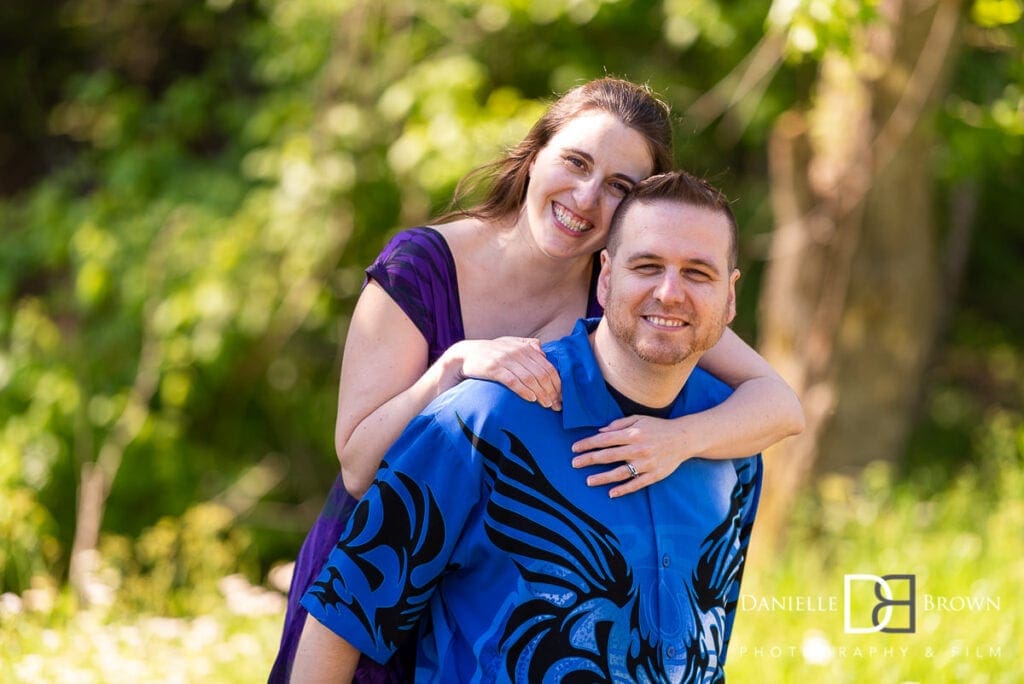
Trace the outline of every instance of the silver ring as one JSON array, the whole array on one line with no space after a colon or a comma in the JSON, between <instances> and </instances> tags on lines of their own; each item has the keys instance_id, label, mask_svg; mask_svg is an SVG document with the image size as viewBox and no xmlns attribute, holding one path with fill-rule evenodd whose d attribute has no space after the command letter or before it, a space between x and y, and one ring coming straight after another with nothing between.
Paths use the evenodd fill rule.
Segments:
<instances>
[{"instance_id":1,"label":"silver ring","mask_svg":"<svg viewBox=\"0 0 1024 684\"><path fill-rule=\"evenodd\" d=\"M632 479L639 477L639 473L633 465L633 464L629 462L625 462L625 465L629 471Z\"/></svg>"}]
</instances>

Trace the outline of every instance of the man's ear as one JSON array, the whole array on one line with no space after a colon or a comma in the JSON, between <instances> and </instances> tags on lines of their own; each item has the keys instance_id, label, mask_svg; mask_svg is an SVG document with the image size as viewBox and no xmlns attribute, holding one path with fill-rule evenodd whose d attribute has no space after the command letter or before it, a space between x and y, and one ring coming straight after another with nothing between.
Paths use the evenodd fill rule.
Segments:
<instances>
[{"instance_id":1,"label":"man's ear","mask_svg":"<svg viewBox=\"0 0 1024 684\"><path fill-rule=\"evenodd\" d=\"M611 270L611 258L607 249L603 249L600 254L601 271L600 271L596 289L597 299L602 308L606 307L606 303L610 280Z\"/></svg>"},{"instance_id":2,"label":"man's ear","mask_svg":"<svg viewBox=\"0 0 1024 684\"><path fill-rule=\"evenodd\" d=\"M728 309L728 317L727 324L732 322L736 314L736 283L740 277L741 273L739 269L733 269L731 276L730 274Z\"/></svg>"}]
</instances>

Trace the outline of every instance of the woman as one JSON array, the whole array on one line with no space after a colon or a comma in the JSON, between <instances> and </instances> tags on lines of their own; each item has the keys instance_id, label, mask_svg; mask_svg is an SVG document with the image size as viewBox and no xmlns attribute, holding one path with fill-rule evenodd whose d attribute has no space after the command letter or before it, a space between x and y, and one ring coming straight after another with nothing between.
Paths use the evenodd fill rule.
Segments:
<instances>
[{"instance_id":1,"label":"woman","mask_svg":"<svg viewBox=\"0 0 1024 684\"><path fill-rule=\"evenodd\" d=\"M488 168L494 175L483 201L477 207L443 216L435 227L411 229L396 236L367 271L368 279L351 319L341 373L335 441L342 472L296 563L281 649L271 680L286 676L306 614L297 604L340 535L354 502L369 486L385 452L404 428L433 398L469 376L499 381L526 399L560 409L560 380L539 345L569 333L577 317L601 315L594 294L596 275L594 255L603 245L612 213L623 196L641 179L672 168L671 130L667 107L645 89L626 81L604 78L573 89L553 104L515 149ZM764 361L729 330L719 344L705 355L700 365L736 388L732 397L714 410L673 420L626 416L575 445L577 467L603 462L611 468L587 482L595 487L619 482L608 493L618 497L661 480L688 457L727 458L751 454L802 428L802 413L795 395ZM356 678L365 681L401 681L402 669L397 662L384 673L364 658ZM627 459L638 475L622 465Z\"/></svg>"}]
</instances>

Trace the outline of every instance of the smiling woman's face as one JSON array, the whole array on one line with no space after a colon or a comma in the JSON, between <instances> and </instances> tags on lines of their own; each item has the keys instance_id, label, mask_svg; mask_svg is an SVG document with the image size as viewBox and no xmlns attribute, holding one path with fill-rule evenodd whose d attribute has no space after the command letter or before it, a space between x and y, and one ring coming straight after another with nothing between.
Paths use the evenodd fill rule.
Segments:
<instances>
[{"instance_id":1,"label":"smiling woman's face","mask_svg":"<svg viewBox=\"0 0 1024 684\"><path fill-rule=\"evenodd\" d=\"M604 246L612 214L625 194L637 183L652 173L653 159L643 136L608 113L601 111L587 111L566 123L537 154L530 168L530 178L520 222L525 221L531 238L540 251L553 258L573 258L592 253Z\"/></svg>"}]
</instances>

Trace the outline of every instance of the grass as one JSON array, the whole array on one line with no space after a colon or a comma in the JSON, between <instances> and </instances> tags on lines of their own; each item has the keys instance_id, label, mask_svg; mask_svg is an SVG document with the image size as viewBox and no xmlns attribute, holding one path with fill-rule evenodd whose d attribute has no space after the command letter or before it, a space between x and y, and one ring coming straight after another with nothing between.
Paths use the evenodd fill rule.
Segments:
<instances>
[{"instance_id":1,"label":"grass","mask_svg":"<svg viewBox=\"0 0 1024 684\"><path fill-rule=\"evenodd\" d=\"M209 682L253 682L266 681L279 638L283 615L283 604L279 595L263 594L262 606L255 602L240 606L236 590L229 589L217 608L200 617L178 618L144 615L123 615L104 608L72 612L69 597L56 597L54 607L30 610L23 606L19 614L11 614L9 606L0 619L0 682L53 682L63 684L86 684L110 682L155 682L174 683Z\"/></svg>"},{"instance_id":2,"label":"grass","mask_svg":"<svg viewBox=\"0 0 1024 684\"><path fill-rule=\"evenodd\" d=\"M64 623L50 626L26 619L16 629L11 644L5 645L3 662L0 666L0 680L16 682L59 682L63 684L103 682L265 682L279 635L281 616L242 617L223 613L188 619L137 617L126 620L108 621L88 613L82 613Z\"/></svg>"}]
</instances>

